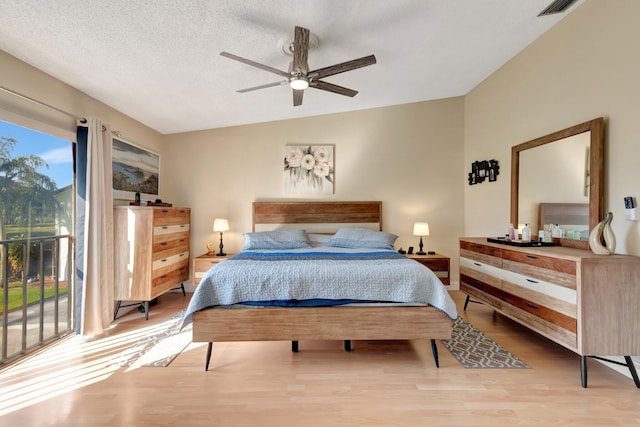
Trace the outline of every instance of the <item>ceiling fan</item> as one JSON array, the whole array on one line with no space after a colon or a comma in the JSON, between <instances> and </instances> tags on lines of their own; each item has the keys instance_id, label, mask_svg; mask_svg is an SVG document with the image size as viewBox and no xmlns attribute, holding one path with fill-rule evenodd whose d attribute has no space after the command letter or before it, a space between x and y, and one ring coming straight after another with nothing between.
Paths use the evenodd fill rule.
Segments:
<instances>
[{"instance_id":1,"label":"ceiling fan","mask_svg":"<svg viewBox=\"0 0 640 427\"><path fill-rule=\"evenodd\" d=\"M293 59L289 73L284 71L246 59L224 51L220 55L273 73L285 78L285 80L239 90L236 92L243 93L280 85L289 84L293 91L293 105L298 106L302 104L304 89L309 87L351 97L355 96L358 92L354 90L327 82L320 79L359 68L375 64L376 60L375 56L371 55L311 71L309 71L308 58L310 31L305 28L296 26L292 45Z\"/></svg>"}]
</instances>

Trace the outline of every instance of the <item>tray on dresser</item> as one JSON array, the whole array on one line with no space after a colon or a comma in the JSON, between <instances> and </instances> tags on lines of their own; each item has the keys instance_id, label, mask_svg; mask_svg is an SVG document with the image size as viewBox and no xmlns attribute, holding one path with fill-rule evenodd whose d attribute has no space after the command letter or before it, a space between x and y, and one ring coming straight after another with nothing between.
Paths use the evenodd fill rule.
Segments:
<instances>
[{"instance_id":1,"label":"tray on dresser","mask_svg":"<svg viewBox=\"0 0 640 427\"><path fill-rule=\"evenodd\" d=\"M529 241L515 240L511 240L504 238L487 238L488 242L521 247L534 247L551 246L555 246L555 243L551 242L544 242L535 240Z\"/></svg>"}]
</instances>

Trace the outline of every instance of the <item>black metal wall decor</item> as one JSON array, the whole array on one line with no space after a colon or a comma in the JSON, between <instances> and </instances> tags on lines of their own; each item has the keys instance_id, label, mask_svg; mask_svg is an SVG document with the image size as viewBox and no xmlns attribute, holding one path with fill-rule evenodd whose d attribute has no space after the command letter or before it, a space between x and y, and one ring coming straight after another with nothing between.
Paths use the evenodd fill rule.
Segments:
<instances>
[{"instance_id":1,"label":"black metal wall decor","mask_svg":"<svg viewBox=\"0 0 640 427\"><path fill-rule=\"evenodd\" d=\"M471 166L472 171L468 175L468 179L469 185L472 185L481 183L488 179L489 182L496 181L499 173L499 166L497 160L491 159L493 160L489 160L477 161L473 162Z\"/></svg>"}]
</instances>

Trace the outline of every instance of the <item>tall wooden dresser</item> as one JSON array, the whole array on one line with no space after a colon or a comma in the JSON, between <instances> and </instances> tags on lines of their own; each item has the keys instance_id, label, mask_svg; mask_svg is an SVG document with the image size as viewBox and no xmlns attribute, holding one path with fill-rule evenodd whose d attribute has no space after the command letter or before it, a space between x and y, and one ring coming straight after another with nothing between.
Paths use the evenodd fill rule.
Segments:
<instances>
[{"instance_id":1,"label":"tall wooden dresser","mask_svg":"<svg viewBox=\"0 0 640 427\"><path fill-rule=\"evenodd\" d=\"M587 384L586 357L624 355L634 380L639 387L638 376L630 356L640 355L640 257L621 255L601 256L585 250L562 247L517 247L487 242L486 238L460 238L460 289L469 296L486 304L510 318L575 352L581 356L581 377L583 387Z\"/></svg>"},{"instance_id":2,"label":"tall wooden dresser","mask_svg":"<svg viewBox=\"0 0 640 427\"><path fill-rule=\"evenodd\" d=\"M131 206L115 206L114 211L114 237L115 255L114 259L115 283L116 315L122 301L141 301L144 305L146 318L148 319L149 302L169 290L180 285L189 279L189 262L190 208Z\"/></svg>"}]
</instances>

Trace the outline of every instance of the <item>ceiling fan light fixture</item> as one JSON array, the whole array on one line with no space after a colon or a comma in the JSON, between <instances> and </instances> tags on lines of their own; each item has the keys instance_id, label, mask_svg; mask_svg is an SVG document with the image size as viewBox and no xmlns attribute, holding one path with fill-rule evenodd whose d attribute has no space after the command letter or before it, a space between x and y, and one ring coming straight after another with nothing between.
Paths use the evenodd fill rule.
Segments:
<instances>
[{"instance_id":1,"label":"ceiling fan light fixture","mask_svg":"<svg viewBox=\"0 0 640 427\"><path fill-rule=\"evenodd\" d=\"M290 87L293 89L298 90L303 90L309 87L309 83L307 79L300 77L295 78L291 79L290 83Z\"/></svg>"}]
</instances>

